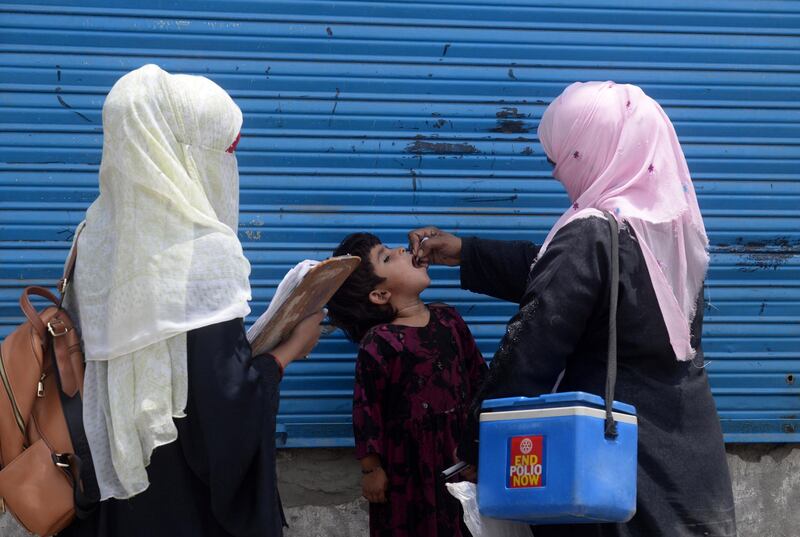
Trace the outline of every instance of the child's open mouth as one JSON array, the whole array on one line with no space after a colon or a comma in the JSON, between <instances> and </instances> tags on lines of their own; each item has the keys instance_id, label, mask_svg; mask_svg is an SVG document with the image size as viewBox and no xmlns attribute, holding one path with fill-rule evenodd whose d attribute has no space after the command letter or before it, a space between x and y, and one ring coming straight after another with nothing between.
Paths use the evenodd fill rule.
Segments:
<instances>
[{"instance_id":1,"label":"child's open mouth","mask_svg":"<svg viewBox=\"0 0 800 537\"><path fill-rule=\"evenodd\" d=\"M415 268L423 268L427 269L428 266L427 263L423 263L421 262L419 257L415 255L412 254L412 263ZM426 241L430 237L425 237L420 241L420 245Z\"/></svg>"},{"instance_id":2,"label":"child's open mouth","mask_svg":"<svg viewBox=\"0 0 800 537\"><path fill-rule=\"evenodd\" d=\"M418 257L416 256L412 256L412 264L415 268L419 269L423 269L427 271L428 267L427 263L422 263Z\"/></svg>"}]
</instances>

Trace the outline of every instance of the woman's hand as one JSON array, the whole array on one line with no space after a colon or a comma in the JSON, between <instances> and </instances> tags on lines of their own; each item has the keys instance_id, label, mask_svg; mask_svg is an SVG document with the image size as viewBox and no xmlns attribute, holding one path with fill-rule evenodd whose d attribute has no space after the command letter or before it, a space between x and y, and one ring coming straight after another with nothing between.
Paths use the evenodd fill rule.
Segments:
<instances>
[{"instance_id":1,"label":"woman's hand","mask_svg":"<svg viewBox=\"0 0 800 537\"><path fill-rule=\"evenodd\" d=\"M467 464L459 473L462 478L462 480L467 481L474 483L477 483L477 476L478 478L477 468L471 464ZM456 464L457 463L461 462L457 454L458 448L453 450L453 458Z\"/></svg>"},{"instance_id":2,"label":"woman's hand","mask_svg":"<svg viewBox=\"0 0 800 537\"><path fill-rule=\"evenodd\" d=\"M414 256L417 265L438 265L456 266L460 265L462 243L461 238L432 226L415 229L408 233L409 249Z\"/></svg>"},{"instance_id":3,"label":"woman's hand","mask_svg":"<svg viewBox=\"0 0 800 537\"><path fill-rule=\"evenodd\" d=\"M477 479L478 475L476 466L468 465L461 471L461 476L463 480L468 481L473 483L477 483Z\"/></svg>"},{"instance_id":4,"label":"woman's hand","mask_svg":"<svg viewBox=\"0 0 800 537\"><path fill-rule=\"evenodd\" d=\"M387 476L382 467L379 467L366 474L362 478L362 494L370 503L384 503L387 501L386 494L389 485Z\"/></svg>"},{"instance_id":5,"label":"woman's hand","mask_svg":"<svg viewBox=\"0 0 800 537\"><path fill-rule=\"evenodd\" d=\"M321 332L321 323L325 316L325 310L319 312L311 315L299 323L293 330L289 337L278 345L271 353L281 364L285 368L288 364L297 359L302 358L308 355L318 342Z\"/></svg>"}]
</instances>

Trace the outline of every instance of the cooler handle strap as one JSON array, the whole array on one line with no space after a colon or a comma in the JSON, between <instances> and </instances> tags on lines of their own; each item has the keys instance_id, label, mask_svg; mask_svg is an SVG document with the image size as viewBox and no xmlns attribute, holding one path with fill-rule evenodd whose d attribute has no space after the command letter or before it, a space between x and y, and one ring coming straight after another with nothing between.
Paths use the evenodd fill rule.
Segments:
<instances>
[{"instance_id":1,"label":"cooler handle strap","mask_svg":"<svg viewBox=\"0 0 800 537\"><path fill-rule=\"evenodd\" d=\"M617 313L619 282L619 227L616 219L609 211L604 211L609 225L611 237L611 260L609 322L608 351L607 370L605 392L605 408L606 412L605 429L605 438L614 440L618 435L616 422L613 417L612 407L614 398L617 369Z\"/></svg>"}]
</instances>

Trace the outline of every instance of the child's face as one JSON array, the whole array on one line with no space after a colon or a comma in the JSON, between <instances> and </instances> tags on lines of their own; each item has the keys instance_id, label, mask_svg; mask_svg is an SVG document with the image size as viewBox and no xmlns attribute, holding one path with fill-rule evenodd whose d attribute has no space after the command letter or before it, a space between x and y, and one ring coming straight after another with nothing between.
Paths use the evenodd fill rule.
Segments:
<instances>
[{"instance_id":1,"label":"child's face","mask_svg":"<svg viewBox=\"0 0 800 537\"><path fill-rule=\"evenodd\" d=\"M401 247L391 249L381 244L373 247L370 252L369 257L374 269L375 274L386 280L381 284L394 295L408 296L418 295L429 286L431 281L427 271L427 267L415 267L412 261L413 257L409 251Z\"/></svg>"}]
</instances>

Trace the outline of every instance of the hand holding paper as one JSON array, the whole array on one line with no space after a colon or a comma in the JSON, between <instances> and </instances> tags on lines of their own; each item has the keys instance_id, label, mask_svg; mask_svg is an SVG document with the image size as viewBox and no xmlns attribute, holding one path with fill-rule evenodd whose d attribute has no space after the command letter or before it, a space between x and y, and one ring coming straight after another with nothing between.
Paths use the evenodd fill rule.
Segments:
<instances>
[{"instance_id":1,"label":"hand holding paper","mask_svg":"<svg viewBox=\"0 0 800 537\"><path fill-rule=\"evenodd\" d=\"M292 361L306 357L313 349L316 345L320 337L322 330L321 323L326 313L322 310L303 319L291 332L287 339L274 348L271 353L280 363L285 368Z\"/></svg>"},{"instance_id":2,"label":"hand holding paper","mask_svg":"<svg viewBox=\"0 0 800 537\"><path fill-rule=\"evenodd\" d=\"M266 312L262 314L249 330L247 336L252 348L254 356L272 351L281 342L287 339L295 327L310 315L320 311L347 278L355 269L361 261L358 256L339 256L320 262L309 260L303 261L290 270L281 282Z\"/></svg>"}]
</instances>

